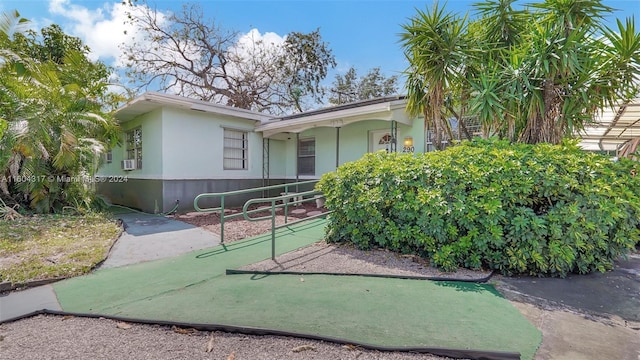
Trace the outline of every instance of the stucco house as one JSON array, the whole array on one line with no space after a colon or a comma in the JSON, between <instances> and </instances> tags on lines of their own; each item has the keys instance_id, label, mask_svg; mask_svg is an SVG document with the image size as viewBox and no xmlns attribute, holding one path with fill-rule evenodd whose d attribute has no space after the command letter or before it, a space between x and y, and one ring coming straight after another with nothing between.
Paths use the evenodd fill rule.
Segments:
<instances>
[{"instance_id":1,"label":"stucco house","mask_svg":"<svg viewBox=\"0 0 640 360\"><path fill-rule=\"evenodd\" d=\"M282 117L278 117L168 94L148 92L127 103L114 113L122 128L122 145L110 151L97 174L108 180L96 184L99 192L115 203L151 212L165 212L171 210L179 200L179 212L192 210L194 198L201 193L229 191L297 181L317 179L346 162L357 160L365 153L384 149L399 152L421 152L433 150L429 140L430 130L426 129L422 117L409 117L406 111L406 100L400 96L385 97L325 108ZM634 130L639 121L640 98L613 111L605 112L603 116L579 134L583 139L581 145L586 151L616 151L625 142L638 136ZM475 135L479 135L480 125L465 121L468 127ZM240 205L245 199L239 198L238 203L229 205Z\"/></svg>"},{"instance_id":2,"label":"stucco house","mask_svg":"<svg viewBox=\"0 0 640 360\"><path fill-rule=\"evenodd\" d=\"M401 152L423 152L425 147L425 131L422 117L410 118L405 111L406 101L403 97L385 97L275 118L268 115L173 95L149 92L134 99L116 111L115 115L122 128L122 144L109 152L98 174L109 179L98 184L98 191L114 203L152 212L164 212L172 209L179 199L181 212L192 209L193 200L199 193L228 191L301 180L319 179L324 173L335 170L340 164L358 159L365 153L384 149Z\"/></svg>"}]
</instances>

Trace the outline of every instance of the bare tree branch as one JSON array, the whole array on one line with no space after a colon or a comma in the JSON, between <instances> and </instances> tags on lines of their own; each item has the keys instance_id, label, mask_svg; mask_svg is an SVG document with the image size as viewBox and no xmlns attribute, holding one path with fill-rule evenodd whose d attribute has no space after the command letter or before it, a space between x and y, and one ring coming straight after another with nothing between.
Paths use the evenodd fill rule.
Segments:
<instances>
[{"instance_id":1,"label":"bare tree branch","mask_svg":"<svg viewBox=\"0 0 640 360\"><path fill-rule=\"evenodd\" d=\"M152 88L240 108L271 113L277 115L294 111L303 111L307 102L320 103L323 95L323 90L319 83L326 77L329 68L335 67L336 63L331 51L322 39L318 30L305 34L296 32L289 34L278 43L267 43L261 39L251 38L255 30L242 37L236 32L223 30L212 20L204 20L201 8L196 4L186 4L179 13L165 15L148 6L143 2L134 2L128 17L142 35L130 44L121 46L128 59L129 75L139 86L138 91Z\"/></svg>"}]
</instances>

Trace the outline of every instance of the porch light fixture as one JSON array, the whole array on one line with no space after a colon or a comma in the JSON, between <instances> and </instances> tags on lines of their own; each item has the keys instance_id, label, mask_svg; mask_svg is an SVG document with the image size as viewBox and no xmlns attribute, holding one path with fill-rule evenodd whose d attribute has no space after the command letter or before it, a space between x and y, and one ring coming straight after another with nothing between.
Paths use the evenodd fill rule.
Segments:
<instances>
[{"instance_id":1,"label":"porch light fixture","mask_svg":"<svg viewBox=\"0 0 640 360\"><path fill-rule=\"evenodd\" d=\"M404 139L403 145L406 147L414 146L413 145L413 138L410 136L406 136Z\"/></svg>"}]
</instances>

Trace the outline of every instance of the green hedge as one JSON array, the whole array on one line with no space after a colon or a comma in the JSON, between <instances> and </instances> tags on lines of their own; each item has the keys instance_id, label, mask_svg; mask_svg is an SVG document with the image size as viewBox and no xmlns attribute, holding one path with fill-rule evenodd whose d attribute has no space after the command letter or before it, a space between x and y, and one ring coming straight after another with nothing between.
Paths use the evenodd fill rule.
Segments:
<instances>
[{"instance_id":1,"label":"green hedge","mask_svg":"<svg viewBox=\"0 0 640 360\"><path fill-rule=\"evenodd\" d=\"M496 269L505 274L527 274L565 277L569 272L584 273L611 270L614 259L629 252L639 242L640 202L640 177L632 176L639 164L626 159L615 162L606 157L582 151L574 143L558 146L546 144L531 145L494 141L478 140L437 152L416 155L377 153L367 154L360 160L342 165L336 171L323 176L317 187L326 197L326 206L334 212L328 222L327 241L352 243L360 249L384 248L403 253L413 253L429 259L435 265L448 272L459 267Z\"/></svg>"}]
</instances>

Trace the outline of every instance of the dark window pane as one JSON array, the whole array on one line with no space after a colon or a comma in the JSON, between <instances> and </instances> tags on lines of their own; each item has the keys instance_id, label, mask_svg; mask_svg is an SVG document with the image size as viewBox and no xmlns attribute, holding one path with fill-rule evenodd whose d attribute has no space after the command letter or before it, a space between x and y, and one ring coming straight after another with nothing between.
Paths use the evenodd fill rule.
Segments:
<instances>
[{"instance_id":1,"label":"dark window pane","mask_svg":"<svg viewBox=\"0 0 640 360\"><path fill-rule=\"evenodd\" d=\"M299 141L298 152L298 175L315 175L315 138L309 139L302 139Z\"/></svg>"},{"instance_id":2,"label":"dark window pane","mask_svg":"<svg viewBox=\"0 0 640 360\"><path fill-rule=\"evenodd\" d=\"M126 151L127 159L135 160L136 165L136 169L142 169L142 131L140 126L127 132L126 135Z\"/></svg>"},{"instance_id":3,"label":"dark window pane","mask_svg":"<svg viewBox=\"0 0 640 360\"><path fill-rule=\"evenodd\" d=\"M229 170L244 170L248 169L248 133L240 131L228 129L224 129L224 140L223 144L224 148L223 159L223 168Z\"/></svg>"}]
</instances>

